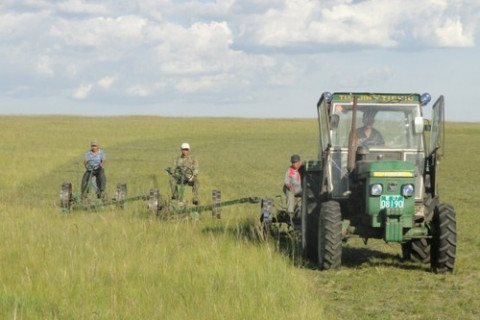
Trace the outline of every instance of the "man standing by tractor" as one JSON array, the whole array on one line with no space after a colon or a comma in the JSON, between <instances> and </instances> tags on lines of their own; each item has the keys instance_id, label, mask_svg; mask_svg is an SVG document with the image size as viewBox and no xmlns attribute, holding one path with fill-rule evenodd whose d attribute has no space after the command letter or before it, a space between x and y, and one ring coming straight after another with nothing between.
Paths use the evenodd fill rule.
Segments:
<instances>
[{"instance_id":1,"label":"man standing by tractor","mask_svg":"<svg viewBox=\"0 0 480 320\"><path fill-rule=\"evenodd\" d=\"M88 187L91 179L94 177L96 178L97 193L97 198L105 199L106 178L104 170L104 167L106 159L106 155L99 145L97 141L93 140L91 143L91 149L85 153L84 160L84 165L86 170L82 178L81 191L82 199L86 199L87 195Z\"/></svg>"},{"instance_id":2,"label":"man standing by tractor","mask_svg":"<svg viewBox=\"0 0 480 320\"><path fill-rule=\"evenodd\" d=\"M190 147L189 143L181 143L181 154L174 162L174 169L170 176L170 184L172 195L172 199L177 200L183 200L183 190L179 194L179 186L187 185L192 186L193 198L193 204L198 206L199 202L198 194L199 190L199 181L198 177L199 169L197 160L190 154Z\"/></svg>"},{"instance_id":3,"label":"man standing by tractor","mask_svg":"<svg viewBox=\"0 0 480 320\"><path fill-rule=\"evenodd\" d=\"M297 154L291 155L291 164L288 168L285 174L283 190L286 196L286 211L290 218L292 218L294 213L295 201L295 196L301 194L302 190L301 182L301 176L299 170L302 164L300 156Z\"/></svg>"}]
</instances>

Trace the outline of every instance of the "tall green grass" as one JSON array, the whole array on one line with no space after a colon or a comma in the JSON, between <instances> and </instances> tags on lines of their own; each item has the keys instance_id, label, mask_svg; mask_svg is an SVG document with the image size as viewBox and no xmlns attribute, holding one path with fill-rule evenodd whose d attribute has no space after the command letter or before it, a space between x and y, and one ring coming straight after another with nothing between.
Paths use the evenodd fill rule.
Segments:
<instances>
[{"instance_id":1,"label":"tall green grass","mask_svg":"<svg viewBox=\"0 0 480 320\"><path fill-rule=\"evenodd\" d=\"M163 221L149 215L144 201L127 203L125 210L107 207L95 211L60 212L58 198L61 182L71 181L77 193L82 172L81 161L91 139L97 139L107 153L107 193L112 197L116 183L127 183L129 196L148 194L149 188L158 187L163 195L169 196L168 177L164 169L172 164L182 142L189 142L200 163L201 201L208 204L211 188L221 188L223 201L246 196L275 196L281 193L283 175L291 153L300 153L304 159L316 159L318 132L316 120L209 119L142 117L107 117L93 118L50 116L46 117L0 117L0 130L2 138L0 185L0 319L345 319L476 319L480 312L479 293L479 241L478 193L472 185L477 181L479 156L475 149L480 139L480 124L449 123L447 127L446 157L440 165L440 189L442 201L453 204L457 211L458 244L456 271L451 275L435 275L426 266L401 261L399 246L372 239L365 246L361 240L349 241L344 247L344 266L338 271L320 272L283 252L276 241L259 242L250 228L259 217L259 205L245 204L222 208L222 220L212 219L209 212L204 212L200 220L180 219Z\"/></svg>"},{"instance_id":2,"label":"tall green grass","mask_svg":"<svg viewBox=\"0 0 480 320\"><path fill-rule=\"evenodd\" d=\"M301 293L296 287L300 282L307 286L309 281L296 273L291 263L283 256L276 254L275 247L255 245L245 239L235 229L216 221L216 227L208 227L203 223L189 220L159 221L155 219L110 210L94 213L56 214L45 216L46 210L23 207L19 213L23 216L9 219L2 225L1 269L3 270L1 296L1 318L32 319L56 318L61 319L224 319L262 318L272 315L280 317L293 308L297 308L296 301ZM321 303L312 298L303 303L306 310L313 309L316 315L321 315ZM267 306L277 306L273 311Z\"/></svg>"}]
</instances>

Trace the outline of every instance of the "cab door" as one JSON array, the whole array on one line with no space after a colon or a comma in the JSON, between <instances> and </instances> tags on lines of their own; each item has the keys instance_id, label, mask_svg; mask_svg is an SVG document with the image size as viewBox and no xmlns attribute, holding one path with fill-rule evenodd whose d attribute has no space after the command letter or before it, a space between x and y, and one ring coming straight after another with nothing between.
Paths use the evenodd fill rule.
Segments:
<instances>
[{"instance_id":1,"label":"cab door","mask_svg":"<svg viewBox=\"0 0 480 320\"><path fill-rule=\"evenodd\" d=\"M331 114L330 109L331 105L331 101L326 102L325 93L317 105L318 117L320 133L319 142L319 151L318 158L323 164L323 174L321 178L321 185L324 186L326 181L327 189L326 191L330 192L333 188L331 181L331 145L332 147L331 138L331 124L330 126L331 118ZM322 192L326 190L321 190Z\"/></svg>"},{"instance_id":2,"label":"cab door","mask_svg":"<svg viewBox=\"0 0 480 320\"><path fill-rule=\"evenodd\" d=\"M430 138L429 153L427 158L426 167L428 174L429 179L425 181L431 191L432 196L434 197L438 196L437 179L437 168L438 160L443 157L444 153L444 97L440 96L437 100L433 106L432 113L432 124Z\"/></svg>"},{"instance_id":3,"label":"cab door","mask_svg":"<svg viewBox=\"0 0 480 320\"><path fill-rule=\"evenodd\" d=\"M444 125L444 98L442 94L437 100L433 106L432 111L432 125L430 139L430 143L429 154L430 158L435 152L436 154L435 158L439 159L443 157L444 153L444 130L445 132Z\"/></svg>"},{"instance_id":4,"label":"cab door","mask_svg":"<svg viewBox=\"0 0 480 320\"><path fill-rule=\"evenodd\" d=\"M324 100L326 99L322 95L322 98L317 106L319 127L320 134L319 141L319 160L322 160L322 155L325 150L331 146L330 129L329 105L330 104Z\"/></svg>"}]
</instances>

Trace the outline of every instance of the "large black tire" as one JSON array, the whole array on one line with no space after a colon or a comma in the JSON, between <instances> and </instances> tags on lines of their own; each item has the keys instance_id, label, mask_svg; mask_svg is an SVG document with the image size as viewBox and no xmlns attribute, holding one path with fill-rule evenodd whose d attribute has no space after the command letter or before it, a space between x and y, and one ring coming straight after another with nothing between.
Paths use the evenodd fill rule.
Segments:
<instances>
[{"instance_id":1,"label":"large black tire","mask_svg":"<svg viewBox=\"0 0 480 320\"><path fill-rule=\"evenodd\" d=\"M319 175L314 173L315 174L307 174L303 181L303 187L301 211L301 244L304 257L309 260L315 263L317 262L317 248L318 242L317 238L318 228L318 221L320 210L319 188L320 186Z\"/></svg>"},{"instance_id":2,"label":"large black tire","mask_svg":"<svg viewBox=\"0 0 480 320\"><path fill-rule=\"evenodd\" d=\"M311 204L311 207L302 209L302 219L301 223L302 233L302 240L301 238L302 246L303 256L311 261L316 262L317 258L317 247L318 243L317 238L317 231L319 212L319 203Z\"/></svg>"},{"instance_id":3,"label":"large black tire","mask_svg":"<svg viewBox=\"0 0 480 320\"><path fill-rule=\"evenodd\" d=\"M328 201L321 204L320 214L318 226L318 264L321 270L335 269L340 268L341 264L342 250L342 232L341 211L340 204L335 201Z\"/></svg>"},{"instance_id":4,"label":"large black tire","mask_svg":"<svg viewBox=\"0 0 480 320\"><path fill-rule=\"evenodd\" d=\"M430 263L431 259L431 239L425 238L415 239L402 244L402 252L404 260L410 260L414 262L424 263L425 264Z\"/></svg>"},{"instance_id":5,"label":"large black tire","mask_svg":"<svg viewBox=\"0 0 480 320\"><path fill-rule=\"evenodd\" d=\"M453 272L455 262L456 248L456 213L453 207L447 204L439 204L435 209L433 219L431 224L432 228L432 241L431 262L431 266L434 272L439 273Z\"/></svg>"}]
</instances>

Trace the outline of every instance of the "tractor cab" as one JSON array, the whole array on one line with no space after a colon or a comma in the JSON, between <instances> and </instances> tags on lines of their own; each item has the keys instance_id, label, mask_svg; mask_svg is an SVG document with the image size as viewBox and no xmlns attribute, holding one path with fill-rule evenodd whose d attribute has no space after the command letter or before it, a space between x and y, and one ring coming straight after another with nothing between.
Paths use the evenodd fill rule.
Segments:
<instances>
[{"instance_id":1,"label":"tractor cab","mask_svg":"<svg viewBox=\"0 0 480 320\"><path fill-rule=\"evenodd\" d=\"M351 172L357 169L356 175L360 177L369 166L365 164L374 161L397 161L409 163L415 179L415 199L421 201L424 196L426 161L429 157L428 150L436 150L441 142L439 132L443 132L443 124L437 116L434 122L434 135L430 134L433 144L427 146L426 136L431 128L428 121L423 118L422 107L430 101L430 95L408 94L375 94L325 93L319 101L318 110L321 132L320 146L321 156L327 163L327 189L333 199L346 199L351 196L352 180ZM443 96L433 105L437 113L443 115ZM358 169L356 164L361 164Z\"/></svg>"}]
</instances>

